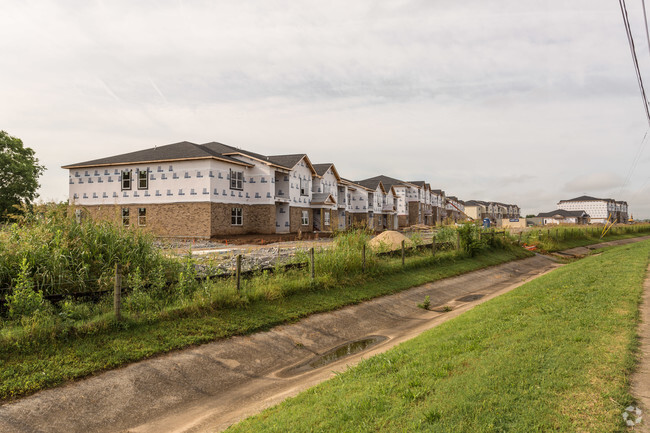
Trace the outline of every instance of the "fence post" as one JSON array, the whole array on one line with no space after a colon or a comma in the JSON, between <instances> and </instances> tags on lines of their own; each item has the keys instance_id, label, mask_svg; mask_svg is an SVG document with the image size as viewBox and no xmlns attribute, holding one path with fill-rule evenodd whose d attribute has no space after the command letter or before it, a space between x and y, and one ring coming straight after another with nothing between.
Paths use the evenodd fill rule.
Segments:
<instances>
[{"instance_id":1,"label":"fence post","mask_svg":"<svg viewBox=\"0 0 650 433\"><path fill-rule=\"evenodd\" d=\"M406 241L402 240L401 245L401 252L402 266L404 266L405 262L405 242Z\"/></svg>"},{"instance_id":2,"label":"fence post","mask_svg":"<svg viewBox=\"0 0 650 433\"><path fill-rule=\"evenodd\" d=\"M238 254L236 258L236 286L237 292L239 292L241 287L240 283L241 281L241 254Z\"/></svg>"},{"instance_id":3,"label":"fence post","mask_svg":"<svg viewBox=\"0 0 650 433\"><path fill-rule=\"evenodd\" d=\"M456 237L456 249L459 250L460 250L460 235L459 231L456 231L457 236Z\"/></svg>"},{"instance_id":4,"label":"fence post","mask_svg":"<svg viewBox=\"0 0 650 433\"><path fill-rule=\"evenodd\" d=\"M521 232L520 231L519 236L518 244L521 245L522 241L522 236L523 232Z\"/></svg>"},{"instance_id":5,"label":"fence post","mask_svg":"<svg viewBox=\"0 0 650 433\"><path fill-rule=\"evenodd\" d=\"M310 250L310 254L311 270L311 276L312 282L315 278L315 267L314 252L314 248L313 246Z\"/></svg>"},{"instance_id":6,"label":"fence post","mask_svg":"<svg viewBox=\"0 0 650 433\"><path fill-rule=\"evenodd\" d=\"M121 264L117 263L115 267L115 271L114 294L114 312L116 321L121 321L121 282L122 278L121 271Z\"/></svg>"},{"instance_id":7,"label":"fence post","mask_svg":"<svg viewBox=\"0 0 650 433\"><path fill-rule=\"evenodd\" d=\"M434 255L435 257L436 251L436 238L435 233L432 239L432 255Z\"/></svg>"},{"instance_id":8,"label":"fence post","mask_svg":"<svg viewBox=\"0 0 650 433\"><path fill-rule=\"evenodd\" d=\"M365 273L366 257L366 246L365 242L362 246L362 273Z\"/></svg>"}]
</instances>

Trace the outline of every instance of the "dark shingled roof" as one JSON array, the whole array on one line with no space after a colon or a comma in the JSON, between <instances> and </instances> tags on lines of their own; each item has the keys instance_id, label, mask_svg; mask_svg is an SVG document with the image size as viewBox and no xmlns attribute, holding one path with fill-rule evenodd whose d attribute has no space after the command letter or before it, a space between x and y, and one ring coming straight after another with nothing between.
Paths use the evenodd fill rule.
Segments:
<instances>
[{"instance_id":1,"label":"dark shingled roof","mask_svg":"<svg viewBox=\"0 0 650 433\"><path fill-rule=\"evenodd\" d=\"M357 184L372 190L376 190L379 185L380 183L381 185L381 181L375 178L370 178L372 179L368 179L359 181L355 181L353 182Z\"/></svg>"},{"instance_id":2,"label":"dark shingled roof","mask_svg":"<svg viewBox=\"0 0 650 433\"><path fill-rule=\"evenodd\" d=\"M507 206L505 207L511 206L515 206L519 207L515 204L509 204L500 202L490 201L473 200L469 200L465 202L466 207L467 206L475 206L480 205L485 206L494 205Z\"/></svg>"},{"instance_id":3,"label":"dark shingled roof","mask_svg":"<svg viewBox=\"0 0 650 433\"><path fill-rule=\"evenodd\" d=\"M312 193L312 198L311 203L314 204L326 204L326 201L329 199L331 202L336 203L336 201L332 195L328 193L314 193L313 195Z\"/></svg>"},{"instance_id":4,"label":"dark shingled roof","mask_svg":"<svg viewBox=\"0 0 650 433\"><path fill-rule=\"evenodd\" d=\"M323 176L326 172L333 164L331 163L320 163L318 164L313 164L313 166L316 172L319 176Z\"/></svg>"},{"instance_id":5,"label":"dark shingled roof","mask_svg":"<svg viewBox=\"0 0 650 433\"><path fill-rule=\"evenodd\" d=\"M554 211L548 212L543 212L538 214L537 217L553 217L557 216L568 217L590 217L586 212L582 210L574 211L570 211L559 209Z\"/></svg>"},{"instance_id":6,"label":"dark shingled roof","mask_svg":"<svg viewBox=\"0 0 650 433\"><path fill-rule=\"evenodd\" d=\"M375 189L380 181L385 187L389 189L394 186L405 185L409 186L409 182L407 182L393 178L383 175L373 177L356 182L364 186L366 186L372 189ZM369 186L360 182L366 182Z\"/></svg>"},{"instance_id":7,"label":"dark shingled roof","mask_svg":"<svg viewBox=\"0 0 650 433\"><path fill-rule=\"evenodd\" d=\"M429 188L430 190L430 185L424 181L408 181L407 183L415 185L420 187L424 189Z\"/></svg>"},{"instance_id":8,"label":"dark shingled roof","mask_svg":"<svg viewBox=\"0 0 650 433\"><path fill-rule=\"evenodd\" d=\"M280 155L268 156L242 149L216 142L211 142L204 145L217 152L224 154L240 153L262 161L264 161L290 169L294 167L307 154L298 154Z\"/></svg>"},{"instance_id":9,"label":"dark shingled roof","mask_svg":"<svg viewBox=\"0 0 650 433\"><path fill-rule=\"evenodd\" d=\"M583 201L614 201L611 199L606 199L596 198L591 196L587 196L586 195L578 197L572 199L564 200L560 200L560 203L566 202Z\"/></svg>"},{"instance_id":10,"label":"dark shingled roof","mask_svg":"<svg viewBox=\"0 0 650 433\"><path fill-rule=\"evenodd\" d=\"M185 141L166 145L132 152L78 163L65 166L63 168L87 167L120 164L141 163L157 161L164 161L205 158L215 158L241 165L251 165L242 161L223 155L201 145Z\"/></svg>"},{"instance_id":11,"label":"dark shingled roof","mask_svg":"<svg viewBox=\"0 0 650 433\"><path fill-rule=\"evenodd\" d=\"M151 162L156 161L165 161L206 158L213 158L242 165L250 166L252 165L237 159L233 156L238 153L252 158L288 169L292 169L307 154L301 154L266 156L217 142L211 142L203 144L197 144L184 141L181 142L99 159L63 166L64 168L90 167L95 166Z\"/></svg>"},{"instance_id":12,"label":"dark shingled roof","mask_svg":"<svg viewBox=\"0 0 650 433\"><path fill-rule=\"evenodd\" d=\"M363 186L356 182L345 178L341 178L341 181L348 184L352 185L354 187L361 187L365 189L370 189L370 188Z\"/></svg>"},{"instance_id":13,"label":"dark shingled roof","mask_svg":"<svg viewBox=\"0 0 650 433\"><path fill-rule=\"evenodd\" d=\"M291 154L289 155L280 155L268 156L268 160L277 165L291 169L303 159L307 154Z\"/></svg>"},{"instance_id":14,"label":"dark shingled roof","mask_svg":"<svg viewBox=\"0 0 650 433\"><path fill-rule=\"evenodd\" d=\"M343 179L340 176L333 163L320 163L318 164L312 164L316 173L320 176L322 177L327 171L331 167L332 171L338 182L339 182Z\"/></svg>"},{"instance_id":15,"label":"dark shingled roof","mask_svg":"<svg viewBox=\"0 0 650 433\"><path fill-rule=\"evenodd\" d=\"M264 160L268 160L268 157L260 154L241 149L228 145L218 142L210 142L202 145L215 152L222 154L241 153L252 157L257 159Z\"/></svg>"}]
</instances>

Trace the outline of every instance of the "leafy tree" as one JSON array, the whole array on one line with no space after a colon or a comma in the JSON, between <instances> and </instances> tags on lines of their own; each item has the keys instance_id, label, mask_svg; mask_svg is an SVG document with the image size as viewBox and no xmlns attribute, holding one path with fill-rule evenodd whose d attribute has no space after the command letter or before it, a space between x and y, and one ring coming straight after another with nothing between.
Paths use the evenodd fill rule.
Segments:
<instances>
[{"instance_id":1,"label":"leafy tree","mask_svg":"<svg viewBox=\"0 0 650 433\"><path fill-rule=\"evenodd\" d=\"M31 204L38 195L36 192L39 186L38 179L44 171L44 166L40 165L38 160L34 155L34 151L28 147L24 147L22 140L18 138L10 136L7 132L0 130L0 220L6 219L8 213L14 211L13 207L22 204Z\"/></svg>"}]
</instances>

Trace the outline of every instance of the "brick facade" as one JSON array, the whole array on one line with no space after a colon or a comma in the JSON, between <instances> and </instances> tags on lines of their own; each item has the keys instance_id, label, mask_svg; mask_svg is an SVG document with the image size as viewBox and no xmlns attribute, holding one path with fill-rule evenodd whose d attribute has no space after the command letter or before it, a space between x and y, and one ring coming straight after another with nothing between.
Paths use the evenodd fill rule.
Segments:
<instances>
[{"instance_id":1,"label":"brick facade","mask_svg":"<svg viewBox=\"0 0 650 433\"><path fill-rule=\"evenodd\" d=\"M369 219L367 213L353 213L352 216L352 223L355 228L363 228L368 226Z\"/></svg>"},{"instance_id":2,"label":"brick facade","mask_svg":"<svg viewBox=\"0 0 650 433\"><path fill-rule=\"evenodd\" d=\"M408 202L408 213L409 211L408 220L408 225L412 226L413 225L419 224L420 207L420 203L416 201L410 201L412 202Z\"/></svg>"},{"instance_id":3,"label":"brick facade","mask_svg":"<svg viewBox=\"0 0 650 433\"><path fill-rule=\"evenodd\" d=\"M303 233L309 232L313 232L313 212L312 208L306 207L298 207L290 206L290 233L297 233L300 231ZM302 211L307 211L309 218L309 225L302 225Z\"/></svg>"},{"instance_id":4,"label":"brick facade","mask_svg":"<svg viewBox=\"0 0 650 433\"><path fill-rule=\"evenodd\" d=\"M374 213L373 218L374 223L373 228L375 231L379 231L382 230L383 225L382 221L383 217L383 214L375 214Z\"/></svg>"},{"instance_id":5,"label":"brick facade","mask_svg":"<svg viewBox=\"0 0 650 433\"><path fill-rule=\"evenodd\" d=\"M122 208L129 208L129 225L151 231L156 236L190 238L208 238L216 236L258 233L263 234L276 234L275 219L275 205L240 205L200 202L198 203L181 203L134 205L114 205L78 206L85 216L89 216L94 219L110 220L122 224ZM232 224L232 207L242 208L242 226ZM140 225L139 208L144 208L146 212L145 225Z\"/></svg>"},{"instance_id":6,"label":"brick facade","mask_svg":"<svg viewBox=\"0 0 650 433\"><path fill-rule=\"evenodd\" d=\"M211 234L211 214L210 203L203 203L180 203L137 205L108 205L86 206L75 206L79 209L82 209L83 217L89 216L95 220L107 220L122 224L122 208L129 208L129 225L133 227L140 227L159 236L172 237L186 237L209 238ZM146 218L144 227L140 225L138 215L139 208L146 208Z\"/></svg>"},{"instance_id":7,"label":"brick facade","mask_svg":"<svg viewBox=\"0 0 650 433\"><path fill-rule=\"evenodd\" d=\"M275 205L253 205L235 204L211 203L211 236L249 234L272 234L276 233L276 228L275 224L276 218L276 209ZM232 225L232 208L242 208L242 225Z\"/></svg>"}]
</instances>

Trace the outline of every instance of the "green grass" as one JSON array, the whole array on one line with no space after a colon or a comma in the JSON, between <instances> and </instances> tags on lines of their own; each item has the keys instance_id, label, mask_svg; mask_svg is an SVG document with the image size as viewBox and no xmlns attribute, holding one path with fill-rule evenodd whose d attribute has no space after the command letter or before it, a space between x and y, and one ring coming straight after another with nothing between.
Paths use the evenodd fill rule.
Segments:
<instances>
[{"instance_id":1,"label":"green grass","mask_svg":"<svg viewBox=\"0 0 650 433\"><path fill-rule=\"evenodd\" d=\"M572 263L479 306L385 353L371 358L330 380L231 428L228 432L374 432L378 431L485 432L626 432L621 415L624 407L634 401L628 391L628 377L633 367L639 304L650 251L650 241L603 250L603 254Z\"/></svg>"},{"instance_id":2,"label":"green grass","mask_svg":"<svg viewBox=\"0 0 650 433\"><path fill-rule=\"evenodd\" d=\"M577 226L575 227L563 226L555 228L534 228L524 232L521 238L522 242L531 245L536 245L541 251L552 252L604 242L650 235L650 225L646 224L636 224L638 225L616 226L608 231L604 238L601 239L602 227L593 227ZM515 240L519 239L519 235L511 235L511 238Z\"/></svg>"},{"instance_id":3,"label":"green grass","mask_svg":"<svg viewBox=\"0 0 650 433\"><path fill-rule=\"evenodd\" d=\"M479 256L468 258L453 253L442 253L433 258L426 251L409 257L403 269L399 257L372 262L377 268L366 273L334 278L331 273L321 272L314 283L310 283L307 271L298 270L277 276L263 276L245 282L242 294L228 292L219 299L213 299L214 291L222 285L220 294L233 285L232 280L213 283L198 288L186 305L176 305L152 315L127 315L124 323L115 323L108 312L87 322L75 323L69 326L59 320L51 327L46 326L36 320L33 332L29 332L29 321L25 321L17 330L6 329L0 341L0 398L6 400L162 353L235 335L256 332L315 313L326 311L406 289L410 287L529 256L531 254L516 248L489 250ZM201 298L203 288L207 288L205 299ZM347 269L342 265L340 273Z\"/></svg>"}]
</instances>

